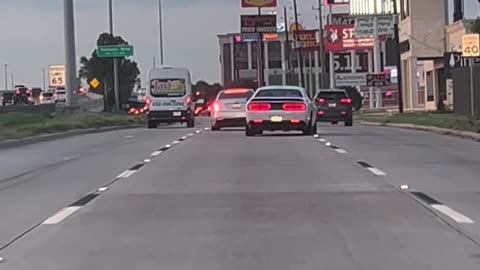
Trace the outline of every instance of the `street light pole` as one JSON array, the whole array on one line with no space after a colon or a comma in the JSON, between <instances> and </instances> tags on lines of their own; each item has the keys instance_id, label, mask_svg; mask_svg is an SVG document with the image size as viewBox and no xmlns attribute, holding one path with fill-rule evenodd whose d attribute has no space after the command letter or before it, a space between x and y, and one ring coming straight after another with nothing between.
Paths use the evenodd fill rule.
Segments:
<instances>
[{"instance_id":1,"label":"street light pole","mask_svg":"<svg viewBox=\"0 0 480 270\"><path fill-rule=\"evenodd\" d=\"M8 64L5 64L5 90L9 89L8 88Z\"/></svg>"},{"instance_id":2,"label":"street light pole","mask_svg":"<svg viewBox=\"0 0 480 270\"><path fill-rule=\"evenodd\" d=\"M319 13L319 39L320 53L319 51L320 57L320 66L321 64L320 71L320 86L318 86L319 89L324 87L324 83L325 65L325 57L324 42L323 21L323 11L322 0L318 0L318 5L319 5L318 9Z\"/></svg>"},{"instance_id":3,"label":"street light pole","mask_svg":"<svg viewBox=\"0 0 480 270\"><path fill-rule=\"evenodd\" d=\"M120 110L120 102L119 87L118 66L118 58L113 58L113 63L114 81L114 85L115 105L115 109L118 113ZM113 0L109 0L109 19L110 33L113 39L114 36L114 29L113 24L114 26L113 19Z\"/></svg>"},{"instance_id":4,"label":"street light pole","mask_svg":"<svg viewBox=\"0 0 480 270\"><path fill-rule=\"evenodd\" d=\"M73 99L74 95L73 96L77 76L76 71L76 59L75 36L74 13L74 7L73 0L64 0L64 25L65 47L66 78L66 106L69 107L75 104Z\"/></svg>"},{"instance_id":5,"label":"street light pole","mask_svg":"<svg viewBox=\"0 0 480 270\"><path fill-rule=\"evenodd\" d=\"M163 19L162 4L162 0L158 0L159 14L159 44L160 56L159 54L160 60L160 64L163 65L164 65L164 58L163 31Z\"/></svg>"},{"instance_id":6,"label":"street light pole","mask_svg":"<svg viewBox=\"0 0 480 270\"><path fill-rule=\"evenodd\" d=\"M400 42L399 31L399 27L400 13L398 10L397 6L398 0L394 0L394 16L396 16L396 18L394 18L394 35L395 53L397 65L397 74L398 96L398 107L399 113L403 113L404 111L403 96L403 77L401 61Z\"/></svg>"}]
</instances>

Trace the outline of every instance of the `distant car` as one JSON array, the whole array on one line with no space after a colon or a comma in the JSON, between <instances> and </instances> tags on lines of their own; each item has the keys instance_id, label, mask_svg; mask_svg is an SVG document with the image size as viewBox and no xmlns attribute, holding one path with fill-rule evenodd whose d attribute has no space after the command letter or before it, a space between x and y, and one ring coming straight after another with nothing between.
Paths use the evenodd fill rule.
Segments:
<instances>
[{"instance_id":1,"label":"distant car","mask_svg":"<svg viewBox=\"0 0 480 270\"><path fill-rule=\"evenodd\" d=\"M309 98L305 89L300 87L292 86L270 86L259 88L252 97L247 103L246 108L246 136L252 136L263 133L263 131L301 131L305 135L311 135L317 132L316 115L316 108L313 102Z\"/></svg>"},{"instance_id":2,"label":"distant car","mask_svg":"<svg viewBox=\"0 0 480 270\"><path fill-rule=\"evenodd\" d=\"M212 105L211 116L211 127L213 131L217 131L224 127L244 127L246 124L246 117L245 108L247 101L254 93L254 91L250 89L229 89L220 91Z\"/></svg>"},{"instance_id":3,"label":"distant car","mask_svg":"<svg viewBox=\"0 0 480 270\"><path fill-rule=\"evenodd\" d=\"M55 97L53 92L48 91L46 92L41 93L39 99L41 104L44 104L55 103Z\"/></svg>"},{"instance_id":4,"label":"distant car","mask_svg":"<svg viewBox=\"0 0 480 270\"><path fill-rule=\"evenodd\" d=\"M34 101L33 99L31 90L26 87L17 87L14 94L14 104L23 104L34 105Z\"/></svg>"},{"instance_id":5,"label":"distant car","mask_svg":"<svg viewBox=\"0 0 480 270\"><path fill-rule=\"evenodd\" d=\"M4 106L14 104L14 91L4 91L1 98L2 100L2 106Z\"/></svg>"},{"instance_id":6,"label":"distant car","mask_svg":"<svg viewBox=\"0 0 480 270\"><path fill-rule=\"evenodd\" d=\"M54 93L56 102L61 103L65 103L67 98L67 94L65 88L57 88Z\"/></svg>"},{"instance_id":7,"label":"distant car","mask_svg":"<svg viewBox=\"0 0 480 270\"><path fill-rule=\"evenodd\" d=\"M331 122L332 124L336 124L339 122L344 122L345 126L353 126L353 116L352 101L348 94L345 90L334 89L332 90L319 90L315 97L315 101L317 108L317 122Z\"/></svg>"}]
</instances>

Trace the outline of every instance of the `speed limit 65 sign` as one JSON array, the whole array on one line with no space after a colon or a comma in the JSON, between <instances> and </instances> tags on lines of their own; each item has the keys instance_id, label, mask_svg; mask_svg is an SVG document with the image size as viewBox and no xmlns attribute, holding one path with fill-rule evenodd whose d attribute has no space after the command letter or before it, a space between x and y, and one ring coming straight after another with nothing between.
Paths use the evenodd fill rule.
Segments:
<instances>
[{"instance_id":1,"label":"speed limit 65 sign","mask_svg":"<svg viewBox=\"0 0 480 270\"><path fill-rule=\"evenodd\" d=\"M462 56L465 57L479 57L480 55L480 35L478 34L465 34L467 35L463 35L462 42Z\"/></svg>"},{"instance_id":2,"label":"speed limit 65 sign","mask_svg":"<svg viewBox=\"0 0 480 270\"><path fill-rule=\"evenodd\" d=\"M49 86L52 87L64 87L65 85L65 66L63 65L50 65L48 69L49 71Z\"/></svg>"}]
</instances>

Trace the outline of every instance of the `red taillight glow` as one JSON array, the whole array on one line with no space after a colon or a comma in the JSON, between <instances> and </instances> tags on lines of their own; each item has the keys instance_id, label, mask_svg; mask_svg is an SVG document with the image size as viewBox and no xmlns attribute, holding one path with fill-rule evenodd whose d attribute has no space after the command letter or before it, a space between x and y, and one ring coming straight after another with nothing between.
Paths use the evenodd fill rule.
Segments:
<instances>
[{"instance_id":1,"label":"red taillight glow","mask_svg":"<svg viewBox=\"0 0 480 270\"><path fill-rule=\"evenodd\" d=\"M250 103L248 106L248 110L251 111L269 111L271 108L271 104L267 103Z\"/></svg>"},{"instance_id":2,"label":"red taillight glow","mask_svg":"<svg viewBox=\"0 0 480 270\"><path fill-rule=\"evenodd\" d=\"M26 90L26 93L27 95L30 94L30 90Z\"/></svg>"},{"instance_id":3,"label":"red taillight glow","mask_svg":"<svg viewBox=\"0 0 480 270\"><path fill-rule=\"evenodd\" d=\"M263 123L263 119L255 119L252 121L256 124L260 124Z\"/></svg>"},{"instance_id":4,"label":"red taillight glow","mask_svg":"<svg viewBox=\"0 0 480 270\"><path fill-rule=\"evenodd\" d=\"M344 111L341 112L342 115L346 115L348 113Z\"/></svg>"},{"instance_id":5,"label":"red taillight glow","mask_svg":"<svg viewBox=\"0 0 480 270\"><path fill-rule=\"evenodd\" d=\"M289 121L293 124L298 124L302 121L299 119L292 119Z\"/></svg>"},{"instance_id":6,"label":"red taillight glow","mask_svg":"<svg viewBox=\"0 0 480 270\"><path fill-rule=\"evenodd\" d=\"M143 98L144 103L148 104L149 105L151 101L149 97L148 98L147 96Z\"/></svg>"},{"instance_id":7,"label":"red taillight glow","mask_svg":"<svg viewBox=\"0 0 480 270\"><path fill-rule=\"evenodd\" d=\"M134 113L136 109L134 108L130 108L129 111L129 113Z\"/></svg>"},{"instance_id":8,"label":"red taillight glow","mask_svg":"<svg viewBox=\"0 0 480 270\"><path fill-rule=\"evenodd\" d=\"M15 94L18 95L20 95L20 91L18 90L16 90Z\"/></svg>"},{"instance_id":9,"label":"red taillight glow","mask_svg":"<svg viewBox=\"0 0 480 270\"><path fill-rule=\"evenodd\" d=\"M326 113L323 111L318 111L317 114L319 115L323 115Z\"/></svg>"},{"instance_id":10,"label":"red taillight glow","mask_svg":"<svg viewBox=\"0 0 480 270\"><path fill-rule=\"evenodd\" d=\"M214 112L219 112L220 110L220 104L218 103L214 103L213 106Z\"/></svg>"},{"instance_id":11,"label":"red taillight glow","mask_svg":"<svg viewBox=\"0 0 480 270\"><path fill-rule=\"evenodd\" d=\"M323 98L318 98L317 101L319 103L325 103L325 99Z\"/></svg>"},{"instance_id":12,"label":"red taillight glow","mask_svg":"<svg viewBox=\"0 0 480 270\"><path fill-rule=\"evenodd\" d=\"M225 90L224 93L227 94L234 94L245 93L249 90L247 89L227 89L229 90Z\"/></svg>"},{"instance_id":13,"label":"red taillight glow","mask_svg":"<svg viewBox=\"0 0 480 270\"><path fill-rule=\"evenodd\" d=\"M188 106L192 101L192 100L191 96L187 96L185 99L185 101L187 104Z\"/></svg>"},{"instance_id":14,"label":"red taillight glow","mask_svg":"<svg viewBox=\"0 0 480 270\"><path fill-rule=\"evenodd\" d=\"M306 105L303 103L286 103L282 105L282 109L285 111L305 111L306 109Z\"/></svg>"},{"instance_id":15,"label":"red taillight glow","mask_svg":"<svg viewBox=\"0 0 480 270\"><path fill-rule=\"evenodd\" d=\"M341 100L340 98L340 103L345 104L351 104L352 100L349 98L342 98Z\"/></svg>"}]
</instances>

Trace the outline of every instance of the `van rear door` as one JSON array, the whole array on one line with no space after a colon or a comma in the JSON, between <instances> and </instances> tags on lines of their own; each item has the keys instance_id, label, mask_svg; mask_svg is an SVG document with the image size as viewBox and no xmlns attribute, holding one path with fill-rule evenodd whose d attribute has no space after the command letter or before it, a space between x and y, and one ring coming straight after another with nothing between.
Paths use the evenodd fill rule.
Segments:
<instances>
[{"instance_id":1,"label":"van rear door","mask_svg":"<svg viewBox=\"0 0 480 270\"><path fill-rule=\"evenodd\" d=\"M183 78L173 78L171 79L151 79L150 84L149 95L151 99L150 111L184 111L188 109L189 102L187 93L186 88L186 80Z\"/></svg>"}]
</instances>

